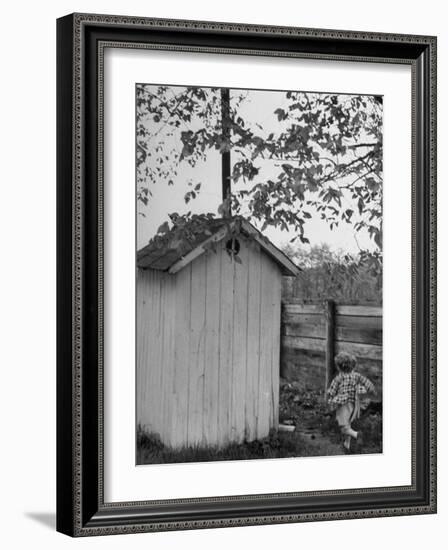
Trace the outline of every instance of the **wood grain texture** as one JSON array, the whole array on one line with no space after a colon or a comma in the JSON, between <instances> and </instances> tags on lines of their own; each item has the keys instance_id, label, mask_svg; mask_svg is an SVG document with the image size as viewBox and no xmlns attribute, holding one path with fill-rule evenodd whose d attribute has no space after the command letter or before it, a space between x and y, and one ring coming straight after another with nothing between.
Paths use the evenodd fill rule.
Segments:
<instances>
[{"instance_id":1,"label":"wood grain texture","mask_svg":"<svg viewBox=\"0 0 448 550\"><path fill-rule=\"evenodd\" d=\"M279 424L279 403L280 381L280 358L281 336L281 279L276 275L275 268L272 275L272 346L271 369L271 380L270 429L277 429Z\"/></svg>"},{"instance_id":2,"label":"wood grain texture","mask_svg":"<svg viewBox=\"0 0 448 550\"><path fill-rule=\"evenodd\" d=\"M261 291L260 320L260 360L259 367L260 371L259 380L258 413L258 418L257 429L259 438L268 436L271 425L271 417L270 413L272 389L272 362L274 342L272 338L273 330L273 321L275 305L276 270L272 262L264 260L261 264L261 282L260 287Z\"/></svg>"},{"instance_id":3,"label":"wood grain texture","mask_svg":"<svg viewBox=\"0 0 448 550\"><path fill-rule=\"evenodd\" d=\"M247 302L247 291L249 254L246 239L239 238L241 247L238 256L241 263L234 261L234 276L233 315L233 337L232 360L233 365L232 378L231 438L231 440L239 443L244 440L245 426L245 403L246 381L247 359L247 328L248 316L252 313L248 311Z\"/></svg>"},{"instance_id":4,"label":"wood grain texture","mask_svg":"<svg viewBox=\"0 0 448 550\"><path fill-rule=\"evenodd\" d=\"M205 350L205 324L206 302L206 258L202 256L195 261L191 263L191 296L189 336L188 381L189 389L188 394L189 398L188 409L188 430L187 445L192 446L203 444L204 396Z\"/></svg>"},{"instance_id":5,"label":"wood grain texture","mask_svg":"<svg viewBox=\"0 0 448 550\"><path fill-rule=\"evenodd\" d=\"M326 322L321 304L283 304L283 327L280 335L280 306L281 280L278 267L260 249L258 244L241 237L240 262L228 255L223 242L214 253L208 250L174 275L152 270L139 270L137 282L137 422L147 431L158 433L166 444L176 447L184 445L219 445L264 437L278 424L278 397L280 344L285 372L301 372L315 380L310 370L314 366L321 373L321 363L326 347ZM343 306L335 317L335 352L346 351L354 354L360 362L367 361L382 362L382 340L381 317L366 314L377 313L381 309L361 306Z\"/></svg>"},{"instance_id":6,"label":"wood grain texture","mask_svg":"<svg viewBox=\"0 0 448 550\"><path fill-rule=\"evenodd\" d=\"M326 334L325 329L324 323L316 324L309 324L301 322L296 323L285 323L283 333L286 336L315 338L324 339Z\"/></svg>"},{"instance_id":7,"label":"wood grain texture","mask_svg":"<svg viewBox=\"0 0 448 550\"><path fill-rule=\"evenodd\" d=\"M284 303L284 309L285 313L302 314L316 314L321 315L323 311L321 304L312 304L290 303L289 301Z\"/></svg>"},{"instance_id":8,"label":"wood grain texture","mask_svg":"<svg viewBox=\"0 0 448 550\"><path fill-rule=\"evenodd\" d=\"M358 328L337 327L335 331L335 337L336 341L348 342L357 343L366 343L378 345L382 345L382 329L377 329L365 328L360 322Z\"/></svg>"},{"instance_id":9,"label":"wood grain texture","mask_svg":"<svg viewBox=\"0 0 448 550\"><path fill-rule=\"evenodd\" d=\"M171 443L173 420L173 408L172 404L174 392L173 387L175 376L175 351L173 343L176 337L175 325L176 319L176 279L169 277L165 277L165 317L167 320L164 330L163 363L161 408L163 415L163 419L161 423L161 433L162 439Z\"/></svg>"},{"instance_id":10,"label":"wood grain texture","mask_svg":"<svg viewBox=\"0 0 448 550\"><path fill-rule=\"evenodd\" d=\"M218 424L218 438L221 443L225 444L230 441L231 427L232 386L233 364L233 305L234 264L225 250L221 246L220 251L221 266L220 275L220 319L219 348L220 352L219 361L219 397Z\"/></svg>"},{"instance_id":11,"label":"wood grain texture","mask_svg":"<svg viewBox=\"0 0 448 550\"><path fill-rule=\"evenodd\" d=\"M369 358L377 360L382 359L382 346L376 345L347 342L336 342L336 353L343 351L351 353L358 357ZM282 339L282 344L285 348L292 349L301 349L313 351L320 351L322 352L326 350L326 339L312 338L298 337L284 336Z\"/></svg>"},{"instance_id":12,"label":"wood grain texture","mask_svg":"<svg viewBox=\"0 0 448 550\"><path fill-rule=\"evenodd\" d=\"M322 368L327 340L327 322L323 304L301 304L294 300L289 303L283 303L282 320L282 375L288 379L294 379L301 382L306 386L313 387L320 390L325 387L325 382L322 376ZM336 305L333 332L335 353L345 351L354 354L361 369L368 374L382 370L382 308L378 307L357 305L353 306L345 306ZM325 380L331 379L332 375L327 364ZM375 374L377 386L381 377Z\"/></svg>"},{"instance_id":13,"label":"wood grain texture","mask_svg":"<svg viewBox=\"0 0 448 550\"><path fill-rule=\"evenodd\" d=\"M191 295L191 265L189 265L176 276L176 310L175 333L174 360L173 395L172 394L173 415L172 430L170 442L173 447L181 446L186 444L188 440L189 386L188 380L189 374L190 339Z\"/></svg>"},{"instance_id":14,"label":"wood grain texture","mask_svg":"<svg viewBox=\"0 0 448 550\"><path fill-rule=\"evenodd\" d=\"M334 357L335 355L335 304L333 300L327 300L325 310L326 332L325 336L326 338L326 352L325 359L326 365L325 388L326 392L335 371Z\"/></svg>"},{"instance_id":15,"label":"wood grain texture","mask_svg":"<svg viewBox=\"0 0 448 550\"><path fill-rule=\"evenodd\" d=\"M353 305L355 306L347 305L337 305L336 308L336 313L340 315L350 315L372 317L382 317L382 307L372 306L365 306Z\"/></svg>"},{"instance_id":16,"label":"wood grain texture","mask_svg":"<svg viewBox=\"0 0 448 550\"><path fill-rule=\"evenodd\" d=\"M266 436L278 423L281 292L281 272L277 264L264 253L259 244L241 236L238 260L229 255L222 242L215 252L207 251L174 274L147 269L139 270L137 294L137 420L145 430L159 434L164 443L174 447L208 445L222 446L230 442L240 442Z\"/></svg>"},{"instance_id":17,"label":"wood grain texture","mask_svg":"<svg viewBox=\"0 0 448 550\"><path fill-rule=\"evenodd\" d=\"M336 323L338 327L356 328L373 329L382 330L382 317L375 316L371 317L359 315L336 315Z\"/></svg>"},{"instance_id":18,"label":"wood grain texture","mask_svg":"<svg viewBox=\"0 0 448 550\"><path fill-rule=\"evenodd\" d=\"M283 304L282 313L282 323L289 325L295 325L295 324L307 326L311 325L316 326L325 327L325 320L321 312L312 314L306 314L288 313L287 309L285 304Z\"/></svg>"},{"instance_id":19,"label":"wood grain texture","mask_svg":"<svg viewBox=\"0 0 448 550\"><path fill-rule=\"evenodd\" d=\"M205 327L206 332L205 341L204 388L204 442L208 445L215 445L219 444L218 433L219 380L219 347L216 343L219 341L220 325L220 313L221 309L220 298L220 256L213 252L206 255L206 294Z\"/></svg>"},{"instance_id":20,"label":"wood grain texture","mask_svg":"<svg viewBox=\"0 0 448 550\"><path fill-rule=\"evenodd\" d=\"M261 290L260 286L261 280L261 267L262 259L259 253L260 249L258 244L254 244L248 248L248 280L247 303L248 316L247 339L247 357L245 411L245 436L246 440L251 441L258 438L258 412L259 380L260 372L259 368L260 356L260 330Z\"/></svg>"}]
</instances>

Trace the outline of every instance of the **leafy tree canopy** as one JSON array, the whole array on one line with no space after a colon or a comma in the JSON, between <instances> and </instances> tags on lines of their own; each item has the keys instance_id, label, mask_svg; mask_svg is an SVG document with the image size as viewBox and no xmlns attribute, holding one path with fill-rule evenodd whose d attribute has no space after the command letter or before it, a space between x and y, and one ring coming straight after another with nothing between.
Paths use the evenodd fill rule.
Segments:
<instances>
[{"instance_id":1,"label":"leafy tree canopy","mask_svg":"<svg viewBox=\"0 0 448 550\"><path fill-rule=\"evenodd\" d=\"M175 87L140 85L137 89L137 164L138 200L146 205L150 199L152 185L163 181L171 185L182 164L194 166L212 150L232 153L232 182L230 200L232 215L242 215L265 228L271 226L295 232L294 240L308 243L305 223L315 215L326 221L332 229L342 223L352 224L355 232L366 230L377 247L376 259L381 260L382 236L382 98L373 96L326 94L296 92L279 93L279 107L272 113L274 122L268 129L252 121L243 119L241 106L248 96L248 92L232 90L228 118L222 120L220 88ZM184 202L194 200L201 191L200 182L191 182ZM190 212L184 216L170 212L170 222L182 223L196 218ZM263 178L263 167L267 162L276 167L275 177ZM223 203L218 211L221 215L227 211L228 204ZM166 232L170 226L164 223L159 229L160 234Z\"/></svg>"}]
</instances>

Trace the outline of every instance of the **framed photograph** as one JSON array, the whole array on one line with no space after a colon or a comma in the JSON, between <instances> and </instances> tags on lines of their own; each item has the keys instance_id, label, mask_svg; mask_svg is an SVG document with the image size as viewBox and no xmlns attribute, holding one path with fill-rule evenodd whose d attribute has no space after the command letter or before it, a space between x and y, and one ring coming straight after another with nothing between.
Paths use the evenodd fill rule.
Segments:
<instances>
[{"instance_id":1,"label":"framed photograph","mask_svg":"<svg viewBox=\"0 0 448 550\"><path fill-rule=\"evenodd\" d=\"M432 513L436 513L436 37L83 14L72 14L57 21L58 267L57 530L72 536L80 536Z\"/></svg>"}]
</instances>

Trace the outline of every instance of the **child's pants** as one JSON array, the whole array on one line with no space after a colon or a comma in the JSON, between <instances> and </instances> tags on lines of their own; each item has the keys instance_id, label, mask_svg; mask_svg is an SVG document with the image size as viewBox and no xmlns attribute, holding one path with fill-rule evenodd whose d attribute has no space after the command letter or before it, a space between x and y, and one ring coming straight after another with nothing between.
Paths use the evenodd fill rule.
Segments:
<instances>
[{"instance_id":1,"label":"child's pants","mask_svg":"<svg viewBox=\"0 0 448 550\"><path fill-rule=\"evenodd\" d=\"M348 402L337 408L336 413L336 419L343 435L350 436L357 439L358 432L357 432L351 428L352 417L354 410L354 403Z\"/></svg>"}]
</instances>

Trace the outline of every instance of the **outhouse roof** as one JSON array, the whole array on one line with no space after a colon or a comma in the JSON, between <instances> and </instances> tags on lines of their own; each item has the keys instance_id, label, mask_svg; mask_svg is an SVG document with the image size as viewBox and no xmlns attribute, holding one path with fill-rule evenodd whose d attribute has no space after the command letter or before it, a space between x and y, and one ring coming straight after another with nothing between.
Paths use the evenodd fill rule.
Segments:
<instances>
[{"instance_id":1,"label":"outhouse roof","mask_svg":"<svg viewBox=\"0 0 448 550\"><path fill-rule=\"evenodd\" d=\"M265 253L280 267L282 274L296 276L300 270L288 256L279 249L247 220L239 216L230 218L215 218L206 220L199 230L189 231L186 225L180 237L178 232L170 231L162 236L156 236L144 247L137 252L137 264L139 268L166 271L173 274L177 272L201 255L215 243L235 235L241 234L257 242Z\"/></svg>"}]
</instances>

